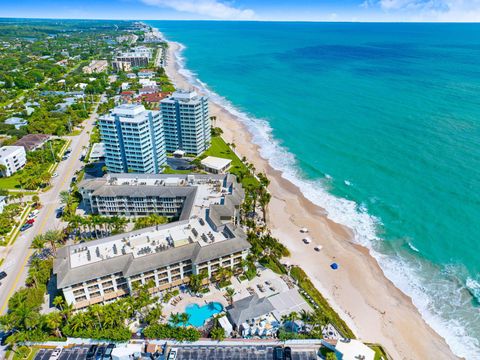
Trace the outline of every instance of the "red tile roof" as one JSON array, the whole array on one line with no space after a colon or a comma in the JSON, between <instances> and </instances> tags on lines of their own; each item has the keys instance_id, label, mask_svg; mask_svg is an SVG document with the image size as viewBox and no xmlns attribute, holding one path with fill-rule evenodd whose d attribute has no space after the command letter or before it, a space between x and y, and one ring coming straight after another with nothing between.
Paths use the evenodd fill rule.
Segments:
<instances>
[{"instance_id":1,"label":"red tile roof","mask_svg":"<svg viewBox=\"0 0 480 360\"><path fill-rule=\"evenodd\" d=\"M157 93L144 94L140 95L141 100L147 102L159 102L163 99L166 98L169 94L170 93L162 92L155 92Z\"/></svg>"}]
</instances>

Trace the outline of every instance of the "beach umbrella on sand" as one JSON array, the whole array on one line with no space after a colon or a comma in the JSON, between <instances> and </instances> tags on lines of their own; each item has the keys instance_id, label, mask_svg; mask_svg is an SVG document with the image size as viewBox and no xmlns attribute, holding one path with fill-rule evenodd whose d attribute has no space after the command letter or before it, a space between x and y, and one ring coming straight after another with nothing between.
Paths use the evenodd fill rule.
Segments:
<instances>
[{"instance_id":1,"label":"beach umbrella on sand","mask_svg":"<svg viewBox=\"0 0 480 360\"><path fill-rule=\"evenodd\" d=\"M312 240L308 237L306 237L303 239L304 243L309 244L310 244Z\"/></svg>"},{"instance_id":2,"label":"beach umbrella on sand","mask_svg":"<svg viewBox=\"0 0 480 360\"><path fill-rule=\"evenodd\" d=\"M339 265L338 264L334 262L334 264L333 262L330 266L333 270L337 270L339 267Z\"/></svg>"},{"instance_id":3,"label":"beach umbrella on sand","mask_svg":"<svg viewBox=\"0 0 480 360\"><path fill-rule=\"evenodd\" d=\"M300 229L300 232L304 233L308 233L308 229L304 227Z\"/></svg>"}]
</instances>

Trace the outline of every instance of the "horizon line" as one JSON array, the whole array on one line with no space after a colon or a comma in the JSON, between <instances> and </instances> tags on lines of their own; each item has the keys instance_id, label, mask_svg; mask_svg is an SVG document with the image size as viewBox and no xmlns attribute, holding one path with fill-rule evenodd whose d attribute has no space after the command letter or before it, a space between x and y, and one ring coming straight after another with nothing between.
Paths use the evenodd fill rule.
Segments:
<instances>
[{"instance_id":1,"label":"horizon line","mask_svg":"<svg viewBox=\"0 0 480 360\"><path fill-rule=\"evenodd\" d=\"M106 18L75 18L53 17L10 17L0 17L0 20L6 19L29 20L82 20L87 21L91 20L96 21L136 21L140 22L157 21L174 21L197 22L257 22L297 23L361 23L404 24L480 24L480 21L416 21L400 20L394 21L378 20L327 20L287 20L251 19L247 20L237 19L146 19L136 19Z\"/></svg>"}]
</instances>

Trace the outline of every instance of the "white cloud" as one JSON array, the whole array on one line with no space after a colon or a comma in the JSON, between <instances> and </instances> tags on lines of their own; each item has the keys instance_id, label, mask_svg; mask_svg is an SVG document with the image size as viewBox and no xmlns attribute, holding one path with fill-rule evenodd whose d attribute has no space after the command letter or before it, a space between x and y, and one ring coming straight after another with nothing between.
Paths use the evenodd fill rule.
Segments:
<instances>
[{"instance_id":1,"label":"white cloud","mask_svg":"<svg viewBox=\"0 0 480 360\"><path fill-rule=\"evenodd\" d=\"M387 14L392 15L398 18L402 21L447 21L470 22L476 22L480 21L480 0L366 0L359 6L370 9L378 8Z\"/></svg>"},{"instance_id":2,"label":"white cloud","mask_svg":"<svg viewBox=\"0 0 480 360\"><path fill-rule=\"evenodd\" d=\"M255 12L250 9L240 9L219 0L140 0L145 4L173 9L177 11L190 13L208 17L209 18L228 20L249 20L255 18Z\"/></svg>"}]
</instances>

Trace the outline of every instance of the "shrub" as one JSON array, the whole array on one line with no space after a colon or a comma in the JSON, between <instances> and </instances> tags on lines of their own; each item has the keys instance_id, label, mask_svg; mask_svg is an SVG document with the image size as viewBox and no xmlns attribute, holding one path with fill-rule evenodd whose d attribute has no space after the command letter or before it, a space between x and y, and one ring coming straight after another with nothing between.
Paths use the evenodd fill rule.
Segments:
<instances>
[{"instance_id":1,"label":"shrub","mask_svg":"<svg viewBox=\"0 0 480 360\"><path fill-rule=\"evenodd\" d=\"M144 329L144 334L147 338L156 339L174 339L180 341L187 341L191 342L196 341L200 338L200 332L196 329L191 327L187 328L183 327L175 327L169 324L154 324L149 326Z\"/></svg>"}]
</instances>

